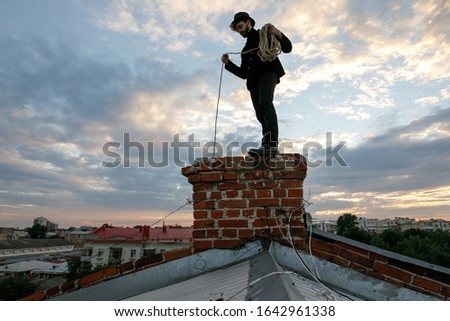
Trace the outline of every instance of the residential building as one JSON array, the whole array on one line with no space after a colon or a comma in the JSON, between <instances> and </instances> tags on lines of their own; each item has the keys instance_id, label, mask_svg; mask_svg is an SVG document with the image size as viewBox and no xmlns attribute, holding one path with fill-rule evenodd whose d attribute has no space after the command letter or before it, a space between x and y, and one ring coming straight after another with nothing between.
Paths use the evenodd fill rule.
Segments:
<instances>
[{"instance_id":1,"label":"residential building","mask_svg":"<svg viewBox=\"0 0 450 321\"><path fill-rule=\"evenodd\" d=\"M143 226L135 228L128 228L108 226L103 226L90 233L93 238L85 239L84 242L81 261L90 261L93 267L97 267L107 265L114 265L129 261L135 261L141 258L170 250L192 246L192 228L181 228L162 225L163 227L150 228L149 226Z\"/></svg>"},{"instance_id":2,"label":"residential building","mask_svg":"<svg viewBox=\"0 0 450 321\"><path fill-rule=\"evenodd\" d=\"M12 240L14 236L14 230L16 229L12 228L4 227L0 227L0 240Z\"/></svg>"},{"instance_id":3,"label":"residential building","mask_svg":"<svg viewBox=\"0 0 450 321\"><path fill-rule=\"evenodd\" d=\"M57 230L58 228L58 224L50 221L44 217L38 217L33 220L33 226L38 224L46 227L48 232L53 232Z\"/></svg>"}]
</instances>

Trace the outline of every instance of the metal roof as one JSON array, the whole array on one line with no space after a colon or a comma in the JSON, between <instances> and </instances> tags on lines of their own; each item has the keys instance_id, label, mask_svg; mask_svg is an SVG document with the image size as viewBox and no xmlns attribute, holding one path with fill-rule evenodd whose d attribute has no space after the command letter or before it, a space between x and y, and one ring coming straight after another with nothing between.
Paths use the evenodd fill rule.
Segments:
<instances>
[{"instance_id":1,"label":"metal roof","mask_svg":"<svg viewBox=\"0 0 450 321\"><path fill-rule=\"evenodd\" d=\"M212 249L103 282L56 297L50 300L64 301L99 300L180 301L221 300L290 301L360 300L436 300L436 298L385 282L318 258L313 257L305 253L300 254L294 249L272 241L269 248L258 240L237 249L226 250Z\"/></svg>"},{"instance_id":2,"label":"metal roof","mask_svg":"<svg viewBox=\"0 0 450 321\"><path fill-rule=\"evenodd\" d=\"M207 273L191 279L172 285L144 293L127 299L131 301L172 301L193 300L198 301L227 300L239 301L243 300L262 301L283 301L290 300L299 301L350 300L350 296L344 296L337 292L328 289L314 281L283 268L275 262L269 251L264 251L241 263Z\"/></svg>"}]
</instances>

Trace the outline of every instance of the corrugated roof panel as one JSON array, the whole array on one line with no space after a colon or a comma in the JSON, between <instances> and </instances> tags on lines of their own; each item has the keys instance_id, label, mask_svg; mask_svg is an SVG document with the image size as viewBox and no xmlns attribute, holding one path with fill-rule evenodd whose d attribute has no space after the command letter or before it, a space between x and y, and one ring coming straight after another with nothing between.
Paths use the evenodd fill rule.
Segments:
<instances>
[{"instance_id":1,"label":"corrugated roof panel","mask_svg":"<svg viewBox=\"0 0 450 321\"><path fill-rule=\"evenodd\" d=\"M166 301L170 300L175 301L187 300L198 301L204 301L227 300L234 295L233 300L245 300L247 292L249 269L249 262L247 261L226 268L213 271L191 279L169 286L128 298L125 300L136 301Z\"/></svg>"},{"instance_id":2,"label":"corrugated roof panel","mask_svg":"<svg viewBox=\"0 0 450 321\"><path fill-rule=\"evenodd\" d=\"M317 282L317 281L306 278L297 274L289 274L289 278L294 283L292 283L305 297L306 301L351 301L360 300L352 296L346 294L344 295L332 290L324 285Z\"/></svg>"}]
</instances>

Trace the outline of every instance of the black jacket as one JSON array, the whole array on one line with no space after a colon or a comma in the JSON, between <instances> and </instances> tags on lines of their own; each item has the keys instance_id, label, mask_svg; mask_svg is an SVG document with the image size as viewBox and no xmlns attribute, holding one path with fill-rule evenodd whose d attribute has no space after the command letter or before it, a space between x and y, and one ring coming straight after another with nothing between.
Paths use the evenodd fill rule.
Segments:
<instances>
[{"instance_id":1,"label":"black jacket","mask_svg":"<svg viewBox=\"0 0 450 321\"><path fill-rule=\"evenodd\" d=\"M258 56L260 36L259 31L252 28L249 33L246 44L242 50L243 54L241 54L241 66L239 67L230 60L228 64L225 65L225 69L243 79L247 79L247 88L250 89L256 82L259 76L266 72L275 72L278 77L278 79L283 76L285 72L278 57L275 60L271 61L262 62L260 57ZM291 52L292 48L292 42L283 34L281 39L276 38L280 41L282 52L287 53ZM245 53L246 51L257 48L248 53Z\"/></svg>"}]
</instances>

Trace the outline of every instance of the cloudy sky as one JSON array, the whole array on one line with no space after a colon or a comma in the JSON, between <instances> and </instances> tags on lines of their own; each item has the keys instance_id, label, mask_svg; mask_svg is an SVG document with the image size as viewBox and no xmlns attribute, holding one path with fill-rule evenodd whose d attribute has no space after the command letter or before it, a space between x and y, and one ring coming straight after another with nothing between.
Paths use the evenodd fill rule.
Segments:
<instances>
[{"instance_id":1,"label":"cloudy sky","mask_svg":"<svg viewBox=\"0 0 450 321\"><path fill-rule=\"evenodd\" d=\"M246 41L227 27L236 11L248 11L256 21L257 29L269 21L284 32L294 44L292 53L279 56L287 72L276 89L276 99L283 151L306 153L312 165L305 181L305 192L313 218L332 218L348 211L359 216L385 218L399 216L450 219L450 3L445 0L314 0L240 1L174 0L168 1L2 0L0 9L0 226L30 227L34 217L43 216L64 227L110 223L117 225L151 224L185 203L193 190L179 171L193 158L203 156L201 147L213 140L215 114L221 70L220 54L240 51ZM260 132L244 82L224 71L216 137L222 147L260 141ZM165 220L169 223L191 224L192 208L189 204ZM326 144L340 156L327 161ZM231 59L239 64L240 57L232 54ZM228 152L240 156L239 147ZM139 155L139 143L144 152Z\"/></svg>"}]
</instances>

